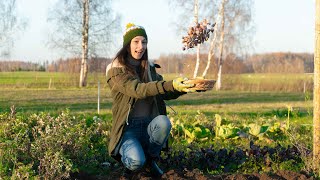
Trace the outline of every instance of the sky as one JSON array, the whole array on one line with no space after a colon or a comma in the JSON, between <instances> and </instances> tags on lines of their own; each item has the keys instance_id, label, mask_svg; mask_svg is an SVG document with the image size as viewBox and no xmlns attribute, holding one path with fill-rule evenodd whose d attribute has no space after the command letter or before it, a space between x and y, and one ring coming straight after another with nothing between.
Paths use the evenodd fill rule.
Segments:
<instances>
[{"instance_id":1,"label":"sky","mask_svg":"<svg viewBox=\"0 0 320 180\"><path fill-rule=\"evenodd\" d=\"M315 0L254 0L253 13L253 18L255 30L252 53L285 52L303 52L314 53L315 15ZM174 10L168 6L168 0L114 0L113 10L122 15L121 28L121 33L115 39L116 47L111 50L110 54L111 58L120 49L122 38L126 23L131 22L145 27L148 35L148 50L150 59L157 59L161 54L178 53L182 53L181 35L179 35L171 25L173 20L177 18ZM48 7L52 6L55 0L27 0L29 1L18 0L18 13L28 20L28 25L25 31L20 33L15 42L11 57L12 60L19 60L35 62L40 62L48 60L51 61L61 57L62 54L53 49L49 49L46 45L48 34L47 13ZM190 18L194 18L191 14Z\"/></svg>"}]
</instances>

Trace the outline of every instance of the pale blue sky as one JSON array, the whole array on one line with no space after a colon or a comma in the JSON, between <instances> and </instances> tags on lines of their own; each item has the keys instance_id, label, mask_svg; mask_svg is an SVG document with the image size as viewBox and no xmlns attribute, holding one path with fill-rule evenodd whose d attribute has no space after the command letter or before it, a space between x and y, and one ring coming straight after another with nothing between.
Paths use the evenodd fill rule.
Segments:
<instances>
[{"instance_id":1,"label":"pale blue sky","mask_svg":"<svg viewBox=\"0 0 320 180\"><path fill-rule=\"evenodd\" d=\"M254 20L256 32L254 36L254 42L255 52L259 53L266 52L276 52L280 51L285 52L308 52L312 53L314 51L315 7L315 0L255 0L254 11ZM160 54L175 53L182 53L181 44L181 36L176 33L174 29L169 26L172 21L176 16L173 11L168 8L167 0L133 0L115 0L113 9L122 14L123 19L121 24L123 33L127 21L144 26L147 31L149 40L148 49L150 58L157 58ZM18 5L19 13L29 20L29 24L26 30L15 43L11 59L38 62L49 60L54 60L61 55L55 51L48 49L45 45L48 35L48 27L46 23L47 13L47 8L52 4L54 0L18 0ZM117 47L109 52L112 57L120 47L122 39L122 32L115 40Z\"/></svg>"}]
</instances>

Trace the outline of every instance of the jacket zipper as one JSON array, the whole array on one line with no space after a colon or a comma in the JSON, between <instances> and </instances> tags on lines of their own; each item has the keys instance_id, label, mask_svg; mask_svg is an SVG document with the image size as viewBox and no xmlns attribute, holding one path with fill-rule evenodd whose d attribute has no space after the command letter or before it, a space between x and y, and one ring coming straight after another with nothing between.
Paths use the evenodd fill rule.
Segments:
<instances>
[{"instance_id":1,"label":"jacket zipper","mask_svg":"<svg viewBox=\"0 0 320 180\"><path fill-rule=\"evenodd\" d=\"M129 125L129 124L128 120L131 109L131 103L129 103L129 108L126 119L126 124Z\"/></svg>"},{"instance_id":2,"label":"jacket zipper","mask_svg":"<svg viewBox=\"0 0 320 180\"><path fill-rule=\"evenodd\" d=\"M151 81L149 82L156 81L156 78L153 78L151 74L150 66L148 64L148 76L150 80ZM156 112L158 116L160 114L158 105L156 96L154 96L153 100L154 98L154 102L156 106L156 111L158 112Z\"/></svg>"}]
</instances>

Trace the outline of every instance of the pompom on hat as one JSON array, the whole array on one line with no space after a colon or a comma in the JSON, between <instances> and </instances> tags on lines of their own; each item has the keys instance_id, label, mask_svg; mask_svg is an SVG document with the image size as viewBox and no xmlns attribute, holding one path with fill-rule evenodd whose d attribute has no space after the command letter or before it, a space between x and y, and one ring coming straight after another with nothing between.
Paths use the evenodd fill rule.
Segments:
<instances>
[{"instance_id":1,"label":"pompom on hat","mask_svg":"<svg viewBox=\"0 0 320 180\"><path fill-rule=\"evenodd\" d=\"M126 26L126 30L123 36L123 46L126 46L134 37L138 36L142 36L146 38L147 41L147 35L145 30L144 27L136 25L132 23L128 23Z\"/></svg>"}]
</instances>

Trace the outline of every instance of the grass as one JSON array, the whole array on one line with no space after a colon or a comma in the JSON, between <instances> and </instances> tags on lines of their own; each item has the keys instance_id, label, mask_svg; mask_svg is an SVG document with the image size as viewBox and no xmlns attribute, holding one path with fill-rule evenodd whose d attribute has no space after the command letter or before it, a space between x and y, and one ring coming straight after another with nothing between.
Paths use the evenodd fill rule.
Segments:
<instances>
[{"instance_id":1,"label":"grass","mask_svg":"<svg viewBox=\"0 0 320 180\"><path fill-rule=\"evenodd\" d=\"M299 91L302 92L304 88L309 91L312 90L313 74L300 74L224 74L222 77L222 84L223 89L228 90L255 91L276 91L295 92ZM52 88L74 88L78 86L79 74L77 73L67 73L45 72L0 72L0 87L12 89L13 88L49 88L50 84ZM92 73L88 75L88 80L89 87L96 87L99 80L105 88L106 87L105 78L105 73ZM168 74L163 74L164 79L169 80L180 76L191 77L193 75ZM217 79L211 75L210 75L206 78L213 79Z\"/></svg>"},{"instance_id":2,"label":"grass","mask_svg":"<svg viewBox=\"0 0 320 180\"><path fill-rule=\"evenodd\" d=\"M67 108L71 111L77 113L86 112L90 112L92 113L97 112L97 93L98 95L97 89L92 88L86 89L80 89L73 88L75 89L56 89L52 90L38 89L26 89L0 90L1 95L0 100L0 112L8 111L13 104L16 107L18 112L39 112L43 111L48 112L52 112L64 110ZM111 104L111 99L106 96L107 90L102 88L101 90L100 107L102 112L110 112Z\"/></svg>"},{"instance_id":3,"label":"grass","mask_svg":"<svg viewBox=\"0 0 320 180\"><path fill-rule=\"evenodd\" d=\"M167 108L169 113L175 112L182 114L195 114L200 111L207 115L212 116L215 114L222 114L229 117L254 118L262 116L271 117L277 114L285 118L282 112L287 112L288 106L293 107L293 111L298 111L301 117L311 113L312 105L312 100L306 101L303 93L287 93L265 92L250 92L222 91L210 91L202 93L195 93L184 95L178 99L165 102L172 108ZM8 112L13 104L19 112L25 113L28 112L46 112L57 113L68 108L73 113L79 114L84 113L97 113L97 95L98 93L96 88L76 88L72 89L57 89L53 90L39 89L26 89L0 90L1 95L0 100L0 112ZM101 88L100 109L101 114L106 114L111 115L112 100L108 88Z\"/></svg>"},{"instance_id":4,"label":"grass","mask_svg":"<svg viewBox=\"0 0 320 180\"><path fill-rule=\"evenodd\" d=\"M307 112L312 106L312 101L305 101L304 94L300 93L287 93L265 92L247 92L225 91L215 92L217 91L208 91L210 92L189 94L183 96L177 100L173 101L169 101L167 104L177 111L186 113L195 112L199 110L203 112L209 112L212 114L218 113L219 114L224 114L233 115L237 114L241 116L271 116L275 113L273 112L278 110L282 111L287 110L287 106L293 107L295 109L299 109L299 111Z\"/></svg>"},{"instance_id":5,"label":"grass","mask_svg":"<svg viewBox=\"0 0 320 180\"><path fill-rule=\"evenodd\" d=\"M224 75L223 86L229 86L233 84L234 89L224 89L221 91L214 90L202 93L193 93L182 96L176 100L168 101L167 104L179 113L187 113L194 114L199 110L207 115L222 114L232 116L248 117L271 116L275 115L282 116L289 106L294 108L292 109L302 116L306 114L312 114L312 93L297 91L289 91L293 82L298 83L301 81L309 82L312 78L310 74L241 74L239 75ZM42 111L56 113L67 108L72 112L77 113L97 113L97 101L98 97L97 82L101 81L100 98L100 112L110 114L112 102L110 96L109 89L106 84L104 74L89 74L88 81L89 86L86 88L77 88L78 75L76 74L41 72L0 72L0 112L8 112L13 104L17 107L18 112L40 112ZM251 88L239 90L239 87L252 86L249 84L263 84L264 81L267 84L273 82L271 87L282 86L288 86L287 91L266 91L271 88L266 86L264 91L255 91ZM165 74L163 79L172 79L178 76L177 74ZM50 78L52 83L49 89ZM168 112L173 112L169 107Z\"/></svg>"},{"instance_id":6,"label":"grass","mask_svg":"<svg viewBox=\"0 0 320 180\"><path fill-rule=\"evenodd\" d=\"M55 89L63 89L74 88L78 87L78 83L79 77L78 73L71 73L49 72L0 72L0 87L10 89L15 88L43 88L48 89L49 87ZM96 87L99 80L105 87L104 79L105 81L105 75L102 73L90 73L87 80L89 87Z\"/></svg>"}]
</instances>

